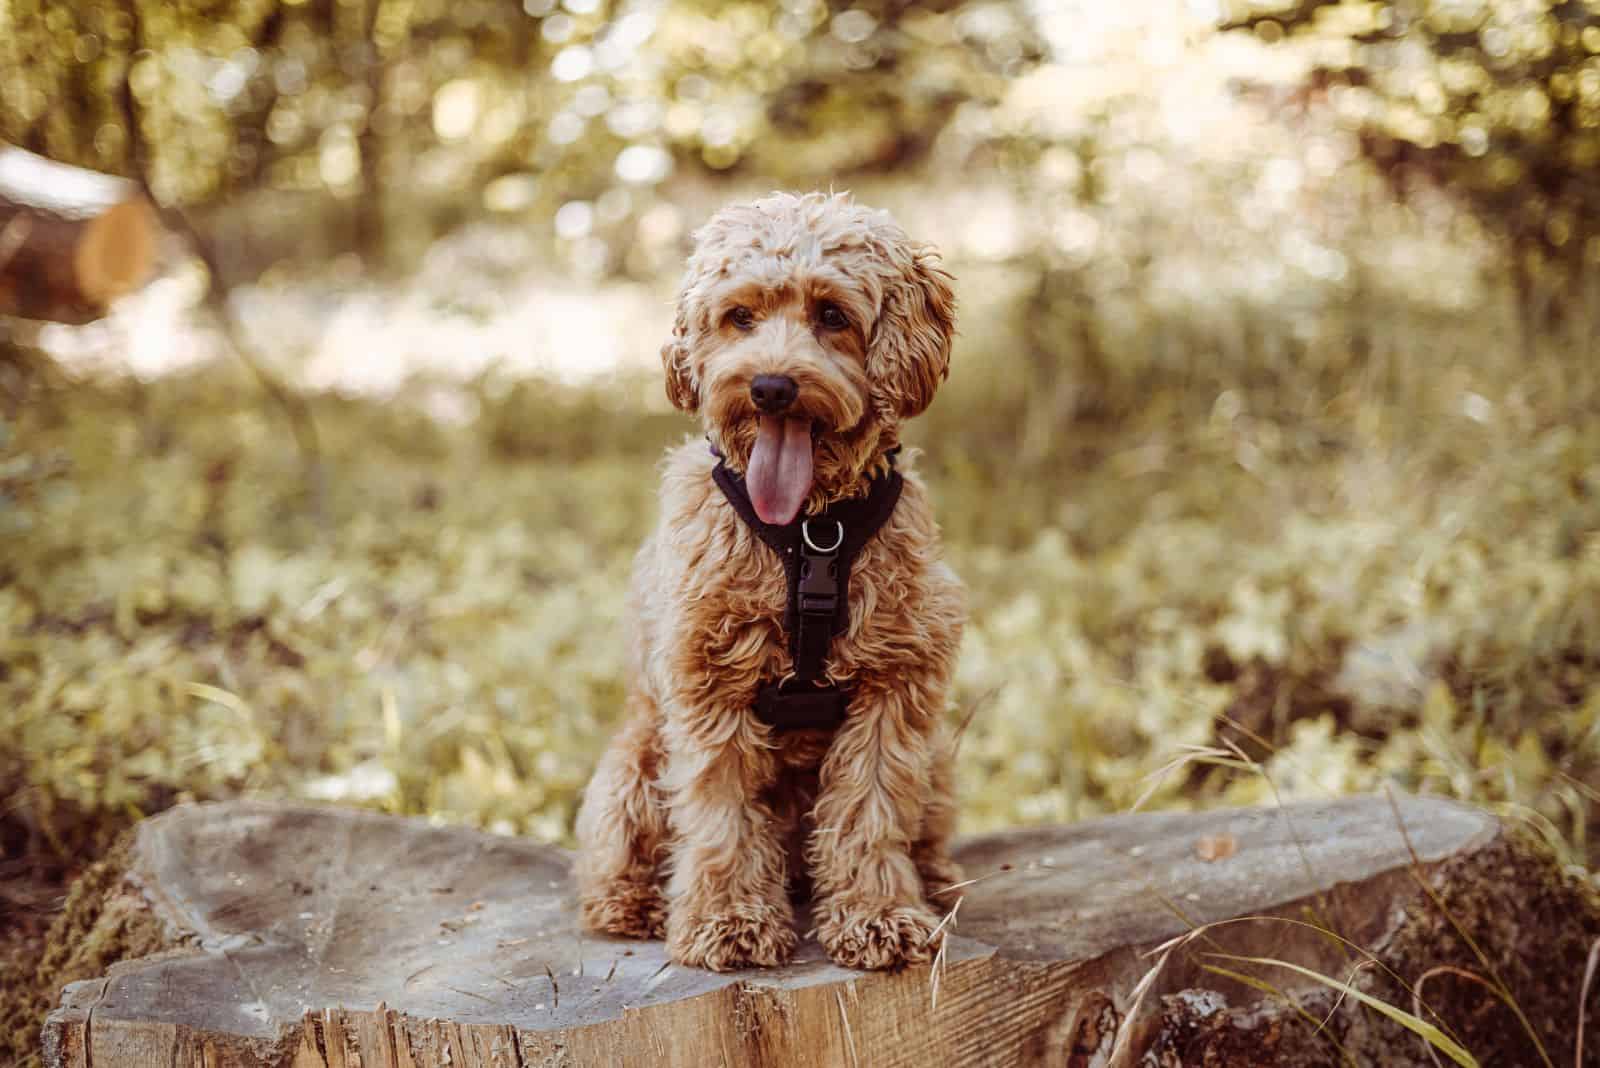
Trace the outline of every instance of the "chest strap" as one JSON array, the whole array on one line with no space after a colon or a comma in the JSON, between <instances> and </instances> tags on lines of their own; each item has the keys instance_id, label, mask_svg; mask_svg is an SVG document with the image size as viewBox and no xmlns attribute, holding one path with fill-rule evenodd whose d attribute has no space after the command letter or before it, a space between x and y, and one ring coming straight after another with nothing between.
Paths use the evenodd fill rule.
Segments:
<instances>
[{"instance_id":1,"label":"chest strap","mask_svg":"<svg viewBox=\"0 0 1600 1068\"><path fill-rule=\"evenodd\" d=\"M794 674L786 683L769 683L759 692L755 706L757 718L778 730L831 729L843 722L848 708L849 692L825 681L825 662L835 637L848 627L848 592L851 567L862 549L888 520L900 496L904 478L895 470L872 481L867 496L833 503L819 515L799 517L784 526L767 525L756 514L743 479L720 461L712 472L714 480L743 522L777 555L784 568L788 593L784 622Z\"/></svg>"}]
</instances>

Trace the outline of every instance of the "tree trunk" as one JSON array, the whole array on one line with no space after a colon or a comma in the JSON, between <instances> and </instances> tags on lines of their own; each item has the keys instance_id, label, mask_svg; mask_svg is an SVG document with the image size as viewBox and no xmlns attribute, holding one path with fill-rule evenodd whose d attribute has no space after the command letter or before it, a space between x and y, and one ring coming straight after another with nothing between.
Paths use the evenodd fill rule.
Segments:
<instances>
[{"instance_id":1,"label":"tree trunk","mask_svg":"<svg viewBox=\"0 0 1600 1068\"><path fill-rule=\"evenodd\" d=\"M96 976L68 985L44 1032L48 1068L246 1065L280 1068L675 1065L874 1066L1198 1064L1430 1064L1424 1041L1380 1013L1278 964L1248 964L1229 957L1271 958L1314 970L1434 1023L1489 1064L1537 1064L1539 1045L1559 1064L1571 1064L1585 959L1600 922L1591 890L1483 811L1436 800L1362 798L1265 810L1152 814L1003 832L967 841L958 853L969 875L941 961L889 975L837 968L809 938L789 967L720 975L670 964L660 942L624 942L576 929L565 852L548 846L359 811L247 802L181 807L141 824L116 877L98 873L57 925L52 959L69 958L59 977ZM1528 1022L1525 1028L1494 994L1460 971L1506 987ZM1201 924L1218 924L1176 947L1151 951ZM1600 1052L1600 1036L1590 1022L1587 1049ZM1257 977L1242 983L1213 968Z\"/></svg>"},{"instance_id":2,"label":"tree trunk","mask_svg":"<svg viewBox=\"0 0 1600 1068\"><path fill-rule=\"evenodd\" d=\"M158 225L153 209L131 181L57 163L12 146L0 145L0 313L65 322L86 322L103 315L111 301L144 283L153 268Z\"/></svg>"}]
</instances>

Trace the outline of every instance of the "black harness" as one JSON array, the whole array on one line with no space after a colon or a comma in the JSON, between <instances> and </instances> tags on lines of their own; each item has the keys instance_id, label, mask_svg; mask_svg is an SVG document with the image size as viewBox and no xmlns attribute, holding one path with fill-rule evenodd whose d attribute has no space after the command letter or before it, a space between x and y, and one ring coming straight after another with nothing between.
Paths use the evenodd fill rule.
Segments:
<instances>
[{"instance_id":1,"label":"black harness","mask_svg":"<svg viewBox=\"0 0 1600 1068\"><path fill-rule=\"evenodd\" d=\"M819 515L798 517L784 527L766 524L756 515L743 477L728 469L720 454L712 476L740 518L777 555L785 570L788 594L784 623L793 662L793 675L784 683L770 683L760 690L754 708L757 718L778 730L833 729L844 721L851 693L825 681L824 663L835 637L848 627L848 581L854 560L891 515L900 496L904 478L891 465L888 475L873 479L867 496L833 503Z\"/></svg>"}]
</instances>

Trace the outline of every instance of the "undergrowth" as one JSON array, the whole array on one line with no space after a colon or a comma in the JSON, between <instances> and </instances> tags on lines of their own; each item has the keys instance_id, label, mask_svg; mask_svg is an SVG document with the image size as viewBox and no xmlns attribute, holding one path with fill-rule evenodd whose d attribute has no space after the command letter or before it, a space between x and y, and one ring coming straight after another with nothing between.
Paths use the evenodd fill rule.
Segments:
<instances>
[{"instance_id":1,"label":"undergrowth","mask_svg":"<svg viewBox=\"0 0 1600 1068\"><path fill-rule=\"evenodd\" d=\"M1128 361L1082 410L1007 369L1026 337L999 303L970 315L952 381L911 435L972 610L949 715L968 725L958 759L965 829L1072 820L1131 808L1244 804L1393 787L1484 802L1534 828L1574 871L1592 864L1589 829L1600 797L1600 468L1600 378L1586 348L1556 339L1521 357L1484 321L1385 329L1388 340L1341 374L1246 374L1257 351L1199 335L1185 363ZM453 393L449 421L429 416L444 385L420 383L390 401L316 395L324 492L314 498L282 418L243 377L217 367L153 380L70 378L48 369L8 379L0 487L0 844L12 862L79 867L140 817L182 800L256 795L342 801L568 842L578 794L622 707L624 593L631 556L653 515L656 457L694 428L635 380L588 390L486 381ZM1237 748L1267 775L1237 775L1193 761L1152 785L1148 776L1181 746ZM1063 376L1094 374L1066 351L1038 356ZM1059 401L1044 448L1029 412Z\"/></svg>"},{"instance_id":2,"label":"undergrowth","mask_svg":"<svg viewBox=\"0 0 1600 1068\"><path fill-rule=\"evenodd\" d=\"M966 828L1074 819L1128 808L1174 744L1236 739L1275 768L1286 795L1396 787L1498 804L1537 823L1575 865L1588 862L1588 825L1600 786L1600 426L1578 414L1597 403L1596 373L1553 351L1531 366L1477 359L1468 332L1433 337L1450 359L1405 366L1409 383L1374 389L1358 377L1315 410L1285 404L1285 389L1149 389L1114 423L1063 419L1055 456L1022 466L1005 444L1003 376L989 373L981 323L940 402L915 434L953 563L971 590L972 611L951 715L975 714L960 751ZM654 459L693 427L682 416L614 401L637 389L577 392L530 384L468 391L465 422L435 422L418 403L316 397L327 491L320 514L308 497L299 457L277 415L246 382L218 369L152 381L76 381L37 386L6 422L3 524L10 549L0 570L0 825L8 853L90 854L135 818L183 798L262 793L342 799L566 841L577 794L622 705L622 602L630 557L654 512ZM1196 770L1166 782L1151 802L1164 806L1264 801L1261 784ZM1275 756L1226 726L1230 718L1278 748ZM1560 369L1569 376L1562 391L1538 385Z\"/></svg>"}]
</instances>

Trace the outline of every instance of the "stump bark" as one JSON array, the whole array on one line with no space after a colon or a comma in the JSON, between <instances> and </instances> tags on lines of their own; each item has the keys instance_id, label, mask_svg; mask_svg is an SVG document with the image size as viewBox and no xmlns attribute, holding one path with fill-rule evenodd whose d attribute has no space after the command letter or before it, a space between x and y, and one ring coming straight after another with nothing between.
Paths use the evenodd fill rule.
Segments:
<instances>
[{"instance_id":1,"label":"stump bark","mask_svg":"<svg viewBox=\"0 0 1600 1068\"><path fill-rule=\"evenodd\" d=\"M1483 811L1437 800L1364 798L1260 810L1120 816L1071 826L1021 829L969 839L958 852L969 878L941 961L895 974L854 973L832 965L810 938L787 968L721 975L670 965L659 942L624 942L583 933L575 926L566 852L548 846L361 811L249 802L178 807L139 826L120 878L103 879L61 926L98 961L131 944L146 954L67 987L44 1029L45 1063L53 1068L249 1065L291 1068L672 1065L830 1066L1432 1063L1422 1040L1377 1011L1280 965L1241 964L1235 957L1271 958L1308 968L1426 1018L1489 1064L1572 1064L1585 959L1600 927L1592 888ZM1514 1000L1525 1023L1482 983L1499 984ZM1585 1063L1600 1050L1590 1008ZM1201 933L1161 953L1155 947L1208 923Z\"/></svg>"},{"instance_id":2,"label":"stump bark","mask_svg":"<svg viewBox=\"0 0 1600 1068\"><path fill-rule=\"evenodd\" d=\"M142 285L154 268L159 227L155 211L133 182L56 162L12 146L0 145L0 313L67 323L87 322L103 315L112 300Z\"/></svg>"}]
</instances>

